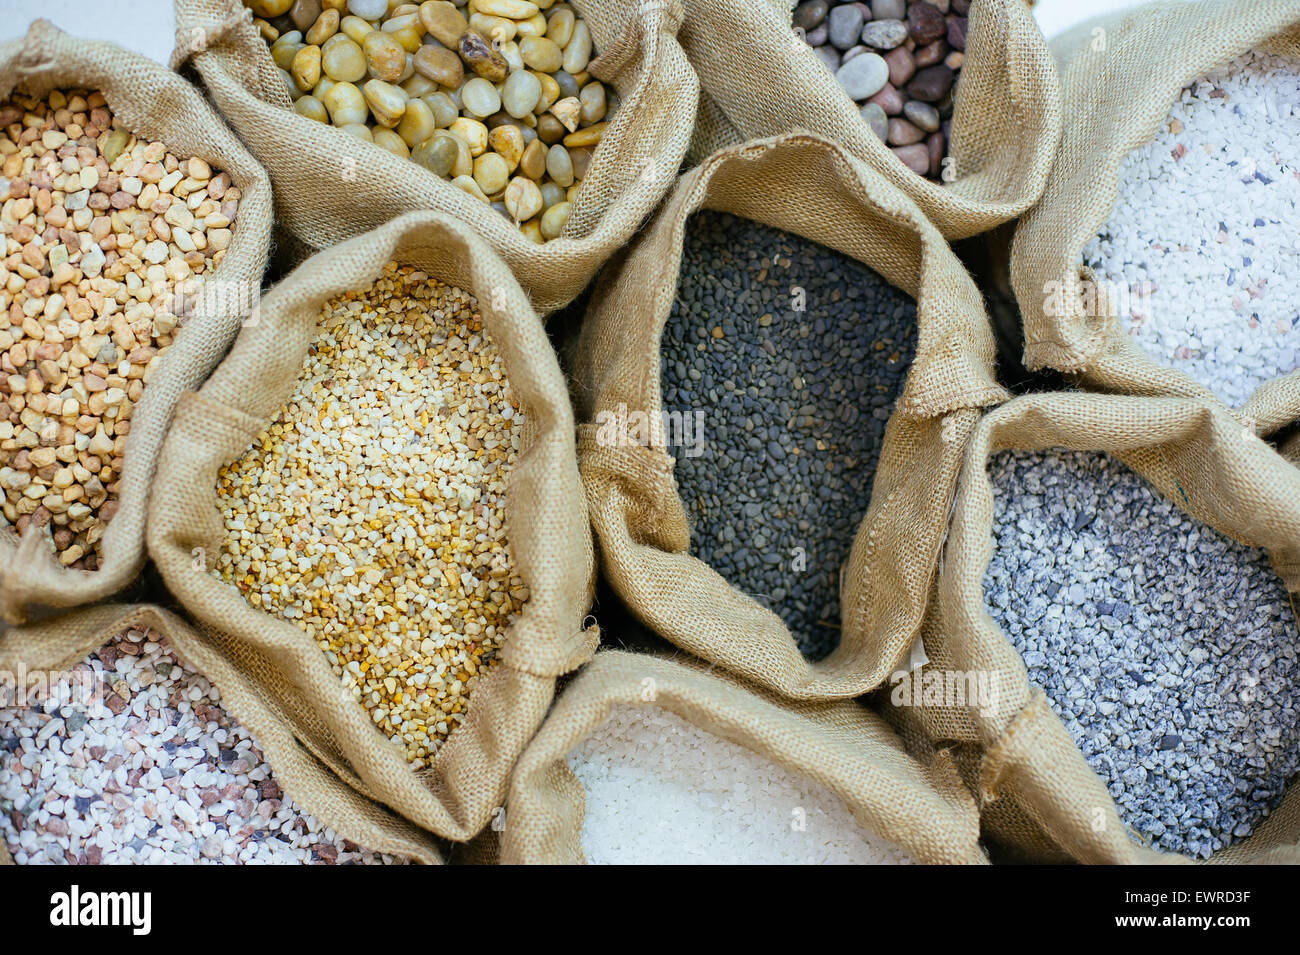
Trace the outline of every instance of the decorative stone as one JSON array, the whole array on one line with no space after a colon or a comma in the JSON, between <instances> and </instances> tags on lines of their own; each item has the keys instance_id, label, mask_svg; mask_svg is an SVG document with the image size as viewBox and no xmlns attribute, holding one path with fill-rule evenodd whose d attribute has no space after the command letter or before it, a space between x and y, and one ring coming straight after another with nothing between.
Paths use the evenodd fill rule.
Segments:
<instances>
[{"instance_id":1,"label":"decorative stone","mask_svg":"<svg viewBox=\"0 0 1300 955\"><path fill-rule=\"evenodd\" d=\"M814 47L813 51L814 55L832 72L836 72L841 67L841 54L831 46L827 45Z\"/></svg>"},{"instance_id":2,"label":"decorative stone","mask_svg":"<svg viewBox=\"0 0 1300 955\"><path fill-rule=\"evenodd\" d=\"M916 100L911 100L904 105L903 114L907 121L928 133L939 132L941 120L938 110L926 103Z\"/></svg>"},{"instance_id":3,"label":"decorative stone","mask_svg":"<svg viewBox=\"0 0 1300 955\"><path fill-rule=\"evenodd\" d=\"M917 48L914 53L914 60L917 67L922 68L941 63L949 52L946 40L941 38L930 44Z\"/></svg>"},{"instance_id":4,"label":"decorative stone","mask_svg":"<svg viewBox=\"0 0 1300 955\"><path fill-rule=\"evenodd\" d=\"M911 4L907 12L907 21L911 38L919 45L924 45L946 35L947 25L942 12L935 6L927 2L920 2Z\"/></svg>"},{"instance_id":5,"label":"decorative stone","mask_svg":"<svg viewBox=\"0 0 1300 955\"><path fill-rule=\"evenodd\" d=\"M463 80L464 68L461 60L452 50L425 44L413 56L413 64L417 73L442 86L452 89L458 88Z\"/></svg>"},{"instance_id":6,"label":"decorative stone","mask_svg":"<svg viewBox=\"0 0 1300 955\"><path fill-rule=\"evenodd\" d=\"M875 135L883 141L888 137L889 119L882 108L876 103L867 102L860 110L860 114L870 127Z\"/></svg>"},{"instance_id":7,"label":"decorative stone","mask_svg":"<svg viewBox=\"0 0 1300 955\"><path fill-rule=\"evenodd\" d=\"M572 161L568 152L563 145L557 144L550 147L547 155L546 166L547 171L551 178L558 186L566 188L575 182Z\"/></svg>"},{"instance_id":8,"label":"decorative stone","mask_svg":"<svg viewBox=\"0 0 1300 955\"><path fill-rule=\"evenodd\" d=\"M892 50L901 46L907 39L909 34L907 25L899 20L877 20L866 24L861 30L861 39L864 44L879 50Z\"/></svg>"},{"instance_id":9,"label":"decorative stone","mask_svg":"<svg viewBox=\"0 0 1300 955\"><path fill-rule=\"evenodd\" d=\"M374 77L388 83L395 83L401 80L406 67L407 53L404 47L389 34L377 30L366 34L362 44L368 66Z\"/></svg>"},{"instance_id":10,"label":"decorative stone","mask_svg":"<svg viewBox=\"0 0 1300 955\"><path fill-rule=\"evenodd\" d=\"M519 43L520 54L526 66L530 69L552 74L560 70L563 58L563 50L550 38L543 36L526 36Z\"/></svg>"},{"instance_id":11,"label":"decorative stone","mask_svg":"<svg viewBox=\"0 0 1300 955\"><path fill-rule=\"evenodd\" d=\"M836 7L829 12L827 19L829 41L839 50L846 50L856 45L863 30L863 17L861 11L854 5L843 5Z\"/></svg>"},{"instance_id":12,"label":"decorative stone","mask_svg":"<svg viewBox=\"0 0 1300 955\"><path fill-rule=\"evenodd\" d=\"M469 27L468 21L455 5L445 0L427 0L419 6L419 18L427 33L446 47L454 48L458 45L460 37Z\"/></svg>"},{"instance_id":13,"label":"decorative stone","mask_svg":"<svg viewBox=\"0 0 1300 955\"><path fill-rule=\"evenodd\" d=\"M525 70L512 72L501 91L501 102L507 113L516 118L522 118L533 112L542 96L542 84L535 75Z\"/></svg>"},{"instance_id":14,"label":"decorative stone","mask_svg":"<svg viewBox=\"0 0 1300 955\"><path fill-rule=\"evenodd\" d=\"M461 104L465 111L478 118L485 118L500 111L502 104L500 93L492 83L481 77L474 77L467 81L461 90Z\"/></svg>"},{"instance_id":15,"label":"decorative stone","mask_svg":"<svg viewBox=\"0 0 1300 955\"><path fill-rule=\"evenodd\" d=\"M887 143L894 146L906 146L920 142L925 136L924 132L905 119L893 118L889 120Z\"/></svg>"},{"instance_id":16,"label":"decorative stone","mask_svg":"<svg viewBox=\"0 0 1300 955\"><path fill-rule=\"evenodd\" d=\"M459 148L454 135L444 130L439 130L428 140L418 146L412 151L411 159L428 169L436 175L445 177L451 170L459 154Z\"/></svg>"},{"instance_id":17,"label":"decorative stone","mask_svg":"<svg viewBox=\"0 0 1300 955\"><path fill-rule=\"evenodd\" d=\"M398 87L378 79L371 79L363 86L363 93L365 100L377 122L386 127L395 127L400 121L406 109L406 94Z\"/></svg>"},{"instance_id":18,"label":"decorative stone","mask_svg":"<svg viewBox=\"0 0 1300 955\"><path fill-rule=\"evenodd\" d=\"M489 134L489 147L504 159L508 167L508 172L513 173L519 164L525 148L524 139L519 127L507 124L499 126L491 130Z\"/></svg>"},{"instance_id":19,"label":"decorative stone","mask_svg":"<svg viewBox=\"0 0 1300 955\"><path fill-rule=\"evenodd\" d=\"M856 101L864 101L877 93L887 84L889 74L888 67L883 58L874 53L865 53L844 64L836 73L837 80L849 96Z\"/></svg>"},{"instance_id":20,"label":"decorative stone","mask_svg":"<svg viewBox=\"0 0 1300 955\"><path fill-rule=\"evenodd\" d=\"M899 88L903 87L915 74L916 68L912 55L907 49L901 47L890 51L883 57L889 69L889 81L892 86Z\"/></svg>"},{"instance_id":21,"label":"decorative stone","mask_svg":"<svg viewBox=\"0 0 1300 955\"><path fill-rule=\"evenodd\" d=\"M475 159L473 177L475 182L486 196L492 196L504 191L509 180L509 172L508 164L504 158L493 152L486 152Z\"/></svg>"},{"instance_id":22,"label":"decorative stone","mask_svg":"<svg viewBox=\"0 0 1300 955\"><path fill-rule=\"evenodd\" d=\"M952 88L955 76L952 70L944 64L939 64L918 71L907 87L907 91L912 98L932 103L939 103Z\"/></svg>"},{"instance_id":23,"label":"decorative stone","mask_svg":"<svg viewBox=\"0 0 1300 955\"><path fill-rule=\"evenodd\" d=\"M893 147L894 154L910 169L919 175L924 176L928 174L930 166L930 157L928 148L922 144Z\"/></svg>"},{"instance_id":24,"label":"decorative stone","mask_svg":"<svg viewBox=\"0 0 1300 955\"><path fill-rule=\"evenodd\" d=\"M947 140L943 132L934 132L927 137L926 144L929 154L929 160L930 166L928 174L932 177L938 177L942 171L944 158L947 151Z\"/></svg>"},{"instance_id":25,"label":"decorative stone","mask_svg":"<svg viewBox=\"0 0 1300 955\"><path fill-rule=\"evenodd\" d=\"M367 65L364 53L359 45L344 34L336 34L327 40L321 48L322 56L321 63L322 71L330 80L355 83L364 79L367 72Z\"/></svg>"},{"instance_id":26,"label":"decorative stone","mask_svg":"<svg viewBox=\"0 0 1300 955\"><path fill-rule=\"evenodd\" d=\"M536 183L530 179L522 176L517 176L510 180L505 192L504 201L507 210L516 223L531 219L542 211L543 203L542 194Z\"/></svg>"},{"instance_id":27,"label":"decorative stone","mask_svg":"<svg viewBox=\"0 0 1300 955\"><path fill-rule=\"evenodd\" d=\"M892 116L901 114L905 102L901 92L890 84L887 84L875 95L869 99L869 102L879 105L887 115Z\"/></svg>"},{"instance_id":28,"label":"decorative stone","mask_svg":"<svg viewBox=\"0 0 1300 955\"><path fill-rule=\"evenodd\" d=\"M952 49L964 51L966 46L966 39L968 27L968 21L966 17L955 16L947 18L947 42Z\"/></svg>"},{"instance_id":29,"label":"decorative stone","mask_svg":"<svg viewBox=\"0 0 1300 955\"><path fill-rule=\"evenodd\" d=\"M859 44L845 51L841 57L841 65L846 64L856 57L868 51L867 47Z\"/></svg>"},{"instance_id":30,"label":"decorative stone","mask_svg":"<svg viewBox=\"0 0 1300 955\"><path fill-rule=\"evenodd\" d=\"M817 27L826 19L829 8L828 0L806 0L796 7L792 16L792 25L806 31L810 31Z\"/></svg>"},{"instance_id":31,"label":"decorative stone","mask_svg":"<svg viewBox=\"0 0 1300 955\"><path fill-rule=\"evenodd\" d=\"M482 35L473 30L467 30L460 39L459 48L461 59L477 74L493 82L504 82L509 74L509 64L488 42Z\"/></svg>"},{"instance_id":32,"label":"decorative stone","mask_svg":"<svg viewBox=\"0 0 1300 955\"><path fill-rule=\"evenodd\" d=\"M364 20L375 20L385 15L388 11L388 0L347 0L347 8L349 13Z\"/></svg>"}]
</instances>

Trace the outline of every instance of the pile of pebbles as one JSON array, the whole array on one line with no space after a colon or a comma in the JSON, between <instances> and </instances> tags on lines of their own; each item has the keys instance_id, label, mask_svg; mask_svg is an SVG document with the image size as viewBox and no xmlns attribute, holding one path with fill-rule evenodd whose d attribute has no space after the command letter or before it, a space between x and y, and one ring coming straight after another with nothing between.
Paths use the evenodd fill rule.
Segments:
<instances>
[{"instance_id":1,"label":"pile of pebbles","mask_svg":"<svg viewBox=\"0 0 1300 955\"><path fill-rule=\"evenodd\" d=\"M559 236L598 143L617 107L617 95L587 72L593 53L591 30L570 4L548 0L434 0L390 6L388 0L245 0L283 75L296 112L312 120L332 124L401 157L411 159L512 219L531 240L541 243Z\"/></svg>"},{"instance_id":2,"label":"pile of pebbles","mask_svg":"<svg viewBox=\"0 0 1300 955\"><path fill-rule=\"evenodd\" d=\"M994 556L984 580L987 609L1022 656L1032 684L1040 686L1091 766L1106 783L1125 821L1142 840L1162 850L1203 858L1247 836L1278 803L1300 764L1300 644L1292 602L1263 552L1242 547L1200 524L1160 497L1135 474L1104 455L1057 451L1042 453L1005 452L992 458L989 471L995 491Z\"/></svg>"},{"instance_id":3,"label":"pile of pebbles","mask_svg":"<svg viewBox=\"0 0 1300 955\"><path fill-rule=\"evenodd\" d=\"M357 847L300 810L279 788L260 750L243 727L223 710L218 689L181 663L156 631L129 631L114 638L36 705L0 707L0 834L17 864L184 864L188 863L395 864L398 860ZM99 686L99 699L85 700L81 687Z\"/></svg>"},{"instance_id":4,"label":"pile of pebbles","mask_svg":"<svg viewBox=\"0 0 1300 955\"><path fill-rule=\"evenodd\" d=\"M793 9L793 23L850 97L859 104L862 117L910 170L933 179L940 179L947 150L956 82L964 61L970 0L805 0Z\"/></svg>"},{"instance_id":5,"label":"pile of pebbles","mask_svg":"<svg viewBox=\"0 0 1300 955\"><path fill-rule=\"evenodd\" d=\"M580 843L590 864L859 864L912 864L909 855L862 828L841 800L820 784L796 775L746 749L704 731L668 711L652 706L615 706L606 722L568 756L568 764L585 788L585 812Z\"/></svg>"},{"instance_id":6,"label":"pile of pebbles","mask_svg":"<svg viewBox=\"0 0 1300 955\"><path fill-rule=\"evenodd\" d=\"M116 508L132 414L162 352L170 346L207 277L219 266L231 241L241 194L226 173L212 170L201 158L178 158L162 143L139 139L115 120L101 92L52 90L43 100L19 95L0 105L0 305L8 320L0 321L0 475L4 521L20 534L48 527L61 564L78 570L97 570L100 540Z\"/></svg>"},{"instance_id":7,"label":"pile of pebbles","mask_svg":"<svg viewBox=\"0 0 1300 955\"><path fill-rule=\"evenodd\" d=\"M474 297L408 266L389 265L372 286L331 299L322 309L318 333L291 395L276 420L257 438L246 454L220 471L217 491L227 534L212 573L238 588L252 606L288 619L314 639L375 722L416 768L426 767L441 743L462 722L468 700L481 675L495 663L505 632L529 595L516 571L505 534L506 481L520 446L523 415L496 345L486 336Z\"/></svg>"},{"instance_id":8,"label":"pile of pebbles","mask_svg":"<svg viewBox=\"0 0 1300 955\"><path fill-rule=\"evenodd\" d=\"M1295 60L1251 52L1184 90L1153 141L1127 155L1121 168L1119 197L1104 231L1085 248L1084 259L1102 281L1116 290L1124 329L1159 363L1182 369L1233 406L1241 406L1261 383L1300 368L1300 313L1295 277L1300 261L1300 67Z\"/></svg>"},{"instance_id":9,"label":"pile of pebbles","mask_svg":"<svg viewBox=\"0 0 1300 955\"><path fill-rule=\"evenodd\" d=\"M701 212L689 224L674 307L662 335L662 402L666 413L705 411L702 453L683 453L675 447L677 487L692 523L692 552L736 587L775 611L790 629L804 654L819 660L839 643L839 574L866 508L887 421L904 382L915 348L916 305L863 264L804 239L724 214Z\"/></svg>"}]
</instances>

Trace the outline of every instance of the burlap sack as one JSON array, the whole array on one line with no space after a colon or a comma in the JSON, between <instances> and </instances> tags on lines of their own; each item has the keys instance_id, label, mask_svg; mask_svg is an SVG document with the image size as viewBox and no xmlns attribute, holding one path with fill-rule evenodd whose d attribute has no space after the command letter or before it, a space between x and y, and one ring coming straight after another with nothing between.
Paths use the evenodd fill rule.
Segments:
<instances>
[{"instance_id":1,"label":"burlap sack","mask_svg":"<svg viewBox=\"0 0 1300 955\"><path fill-rule=\"evenodd\" d=\"M299 740L357 790L443 837L462 842L475 834L503 802L508 770L541 721L554 693L555 678L585 662L599 640L596 629L582 629L594 587L594 559L574 447L572 412L562 372L542 325L506 266L468 226L442 214L418 211L310 258L261 301L259 322L244 329L231 352L200 391L183 396L159 468L159 488L150 508L149 550L171 592L212 633L212 642L279 708ZM518 569L532 596L506 635L499 662L470 697L467 720L440 749L428 770L416 773L334 674L324 654L299 627L252 608L237 591L204 569L219 551L224 532L215 491L219 468L240 456L278 413L293 387L316 329L320 305L337 294L366 286L393 259L477 295L485 327L499 347L510 380L526 414L520 457L511 471L507 493L507 530Z\"/></svg>"},{"instance_id":2,"label":"burlap sack","mask_svg":"<svg viewBox=\"0 0 1300 955\"><path fill-rule=\"evenodd\" d=\"M701 81L703 103L689 159L699 162L715 150L751 139L802 129L834 140L912 198L946 237L956 239L976 235L1024 213L1042 194L1061 133L1060 84L1048 48L1025 0L979 0L971 6L965 63L959 75L950 149L952 181L937 184L910 171L872 131L827 68L791 26L794 0L685 0L686 16L678 36Z\"/></svg>"},{"instance_id":3,"label":"burlap sack","mask_svg":"<svg viewBox=\"0 0 1300 955\"><path fill-rule=\"evenodd\" d=\"M422 167L294 113L279 72L240 0L176 0L177 38L175 65L191 58L218 108L269 171L275 189L277 221L313 250L325 248L416 208L447 212L471 224L508 263L539 312L546 314L570 302L588 283L602 263L630 238L674 181L689 141L700 85L675 37L681 16L678 0L573 0L573 6L590 25L598 57L589 70L619 92L623 103L596 153L562 236L542 246L532 244L504 217Z\"/></svg>"},{"instance_id":4,"label":"burlap sack","mask_svg":"<svg viewBox=\"0 0 1300 955\"><path fill-rule=\"evenodd\" d=\"M918 862L934 864L985 863L974 803L946 753L924 766L908 755L888 724L859 702L791 703L753 690L734 678L711 672L696 661L675 661L642 654L603 651L568 684L512 775L505 822L499 834L502 863L583 864L581 833L585 807L583 787L566 762L566 755L600 728L615 705L658 706L713 734L745 748L827 788L841 798L862 827L908 852Z\"/></svg>"},{"instance_id":5,"label":"burlap sack","mask_svg":"<svg viewBox=\"0 0 1300 955\"><path fill-rule=\"evenodd\" d=\"M578 451L605 574L624 601L651 629L682 648L791 698L817 700L859 695L880 683L911 644L925 605L965 443L982 407L1008 397L993 377L994 345L979 293L936 229L904 194L842 147L811 135L795 134L720 151L684 176L650 227L600 279L582 329L574 374L580 421ZM842 576L842 640L826 659L810 664L779 617L730 585L707 565L689 554L687 516L673 479L674 459L657 433L649 445L603 446L599 423L604 416L644 410L654 426L661 422L660 337L672 309L688 217L703 208L723 211L811 239L862 261L918 301L918 350L894 416L887 427L870 502Z\"/></svg>"},{"instance_id":6,"label":"burlap sack","mask_svg":"<svg viewBox=\"0 0 1300 955\"><path fill-rule=\"evenodd\" d=\"M39 628L12 628L0 636L0 671L15 673L21 664L29 675L35 671L63 671L88 657L110 639L129 629L160 631L182 662L209 680L221 693L221 706L248 730L267 759L282 789L303 809L345 838L365 848L432 864L442 862L439 847L431 835L367 800L337 776L308 748L295 739L289 722L279 702L266 696L260 683L212 641L171 612L151 605L105 605L62 615ZM0 864L12 861L0 839Z\"/></svg>"},{"instance_id":7,"label":"burlap sack","mask_svg":"<svg viewBox=\"0 0 1300 955\"><path fill-rule=\"evenodd\" d=\"M1300 589L1300 474L1221 407L1187 398L1149 398L1056 393L1022 397L993 410L980 422L970 440L938 578L922 632L926 666L946 676L985 675L993 689L993 706L898 705L887 688L877 694L874 702L903 735L913 752L950 751L980 803L985 836L1026 860L1115 863L1187 861L1146 847L1131 837L1101 779L1091 769L1041 691L1030 686L1022 659L985 609L983 578L993 552L994 496L986 468L991 455L1010 449L1033 451L1056 447L1109 453L1151 481L1155 488L1199 519L1241 543L1266 549L1288 590ZM1284 802L1249 839L1216 855L1213 861L1300 861L1300 788L1292 786Z\"/></svg>"},{"instance_id":8,"label":"burlap sack","mask_svg":"<svg viewBox=\"0 0 1300 955\"><path fill-rule=\"evenodd\" d=\"M271 188L264 172L194 88L172 72L138 54L107 44L68 36L43 19L33 22L26 37L0 46L0 101L6 100L14 89L40 96L55 88L81 87L102 91L116 117L139 135L163 141L180 158L197 156L229 174L242 194L232 242L221 265L207 280L211 288L256 290L267 258L271 220ZM100 568L93 572L67 569L58 563L49 535L31 531L20 541L8 524L0 525L0 616L11 622L23 622L35 604L67 608L96 601L122 590L143 567L146 505L160 448L179 394L200 384L228 348L244 317L237 294L202 296L171 347L163 355L131 418L118 510L103 536Z\"/></svg>"},{"instance_id":9,"label":"burlap sack","mask_svg":"<svg viewBox=\"0 0 1300 955\"><path fill-rule=\"evenodd\" d=\"M1076 374L1083 385L1102 391L1144 395L1183 395L1217 401L1214 395L1183 372L1155 361L1138 346L1117 319L1117 301L1082 262L1083 249L1105 226L1118 199L1120 166L1129 153L1154 139L1183 88L1248 51L1259 49L1291 57L1300 54L1300 3L1295 0L1203 0L1195 3L1158 3L1081 25L1054 40L1051 46L1061 68L1067 121L1049 183L1039 204L1023 217L1016 232L1011 265L1013 284L1023 317L1026 366L1031 370L1050 368ZM1267 384L1240 410L1244 420L1277 421L1278 417L1300 418L1300 372Z\"/></svg>"}]
</instances>

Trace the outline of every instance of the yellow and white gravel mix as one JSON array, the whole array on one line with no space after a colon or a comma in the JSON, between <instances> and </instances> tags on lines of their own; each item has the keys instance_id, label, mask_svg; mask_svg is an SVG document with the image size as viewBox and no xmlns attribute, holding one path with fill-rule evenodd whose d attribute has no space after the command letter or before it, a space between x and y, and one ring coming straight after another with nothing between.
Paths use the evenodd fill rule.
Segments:
<instances>
[{"instance_id":1,"label":"yellow and white gravel mix","mask_svg":"<svg viewBox=\"0 0 1300 955\"><path fill-rule=\"evenodd\" d=\"M380 727L418 768L426 766L442 741L462 721L469 696L481 674L495 661L505 631L529 594L515 570L504 530L507 475L518 452L523 413L509 386L501 357L484 331L474 297L409 267L390 265L370 289L342 294L322 309L319 332L293 392L281 413L242 458L222 469L217 488L228 536L213 572L238 587L252 605L289 620L313 637Z\"/></svg>"}]
</instances>

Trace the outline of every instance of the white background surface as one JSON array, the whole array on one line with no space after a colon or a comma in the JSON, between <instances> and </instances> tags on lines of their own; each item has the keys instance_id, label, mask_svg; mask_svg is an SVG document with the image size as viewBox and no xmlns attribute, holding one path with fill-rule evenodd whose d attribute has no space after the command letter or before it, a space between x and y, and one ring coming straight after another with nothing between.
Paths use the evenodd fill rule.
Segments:
<instances>
[{"instance_id":1,"label":"white background surface","mask_svg":"<svg viewBox=\"0 0 1300 955\"><path fill-rule=\"evenodd\" d=\"M46 17L68 33L107 40L137 51L166 64L174 45L174 15L171 0L60 0L56 4L45 0L0 0L0 41L22 36L32 19ZM1046 35L1051 37L1075 24L1106 12L1140 5L1144 0L1038 0L1036 16Z\"/></svg>"},{"instance_id":2,"label":"white background surface","mask_svg":"<svg viewBox=\"0 0 1300 955\"><path fill-rule=\"evenodd\" d=\"M44 17L66 32L81 37L105 40L142 53L164 64L168 63L174 44L174 12L171 0L15 0L0 0L0 41L23 36L32 20Z\"/></svg>"},{"instance_id":3,"label":"white background surface","mask_svg":"<svg viewBox=\"0 0 1300 955\"><path fill-rule=\"evenodd\" d=\"M1050 38L1077 24L1109 12L1140 6L1145 0L1040 0L1035 9L1035 16L1045 35Z\"/></svg>"}]
</instances>

